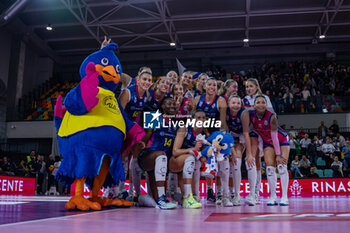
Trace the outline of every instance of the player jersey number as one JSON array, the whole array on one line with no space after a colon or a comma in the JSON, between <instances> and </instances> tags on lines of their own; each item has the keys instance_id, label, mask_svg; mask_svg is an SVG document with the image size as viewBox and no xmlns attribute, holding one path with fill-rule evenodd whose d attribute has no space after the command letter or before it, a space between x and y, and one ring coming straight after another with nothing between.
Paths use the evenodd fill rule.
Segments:
<instances>
[{"instance_id":1,"label":"player jersey number","mask_svg":"<svg viewBox=\"0 0 350 233\"><path fill-rule=\"evenodd\" d=\"M170 147L172 142L172 139L170 138L171 139L165 138L164 146L166 146Z\"/></svg>"}]
</instances>

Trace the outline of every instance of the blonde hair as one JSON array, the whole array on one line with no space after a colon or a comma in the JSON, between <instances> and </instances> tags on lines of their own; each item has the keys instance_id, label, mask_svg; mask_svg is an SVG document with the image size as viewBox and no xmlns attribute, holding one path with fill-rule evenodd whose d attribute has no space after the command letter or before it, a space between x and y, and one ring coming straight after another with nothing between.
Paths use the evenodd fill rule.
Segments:
<instances>
[{"instance_id":1,"label":"blonde hair","mask_svg":"<svg viewBox=\"0 0 350 233\"><path fill-rule=\"evenodd\" d=\"M174 70L170 70L166 75L168 78L171 73L175 73L176 77L178 77L178 75Z\"/></svg>"},{"instance_id":2,"label":"blonde hair","mask_svg":"<svg viewBox=\"0 0 350 233\"><path fill-rule=\"evenodd\" d=\"M199 89L200 93L204 93L205 91L203 87L204 85L204 83L201 85L199 85L199 79L203 77L204 76L208 77L206 79L205 81L204 79L204 82L210 77L205 73L201 73L196 80L197 80L196 87L198 91Z\"/></svg>"},{"instance_id":3,"label":"blonde hair","mask_svg":"<svg viewBox=\"0 0 350 233\"><path fill-rule=\"evenodd\" d=\"M246 87L248 83L248 82L252 82L257 88L257 92L259 95L263 95L262 91L259 84L258 80L254 78L249 78L246 82Z\"/></svg>"},{"instance_id":4,"label":"blonde hair","mask_svg":"<svg viewBox=\"0 0 350 233\"><path fill-rule=\"evenodd\" d=\"M227 90L228 87L233 83L238 83L234 80L231 79L227 80L226 80L223 86L222 84L220 88L218 91L218 95L222 95L226 94Z\"/></svg>"},{"instance_id":5,"label":"blonde hair","mask_svg":"<svg viewBox=\"0 0 350 233\"><path fill-rule=\"evenodd\" d=\"M152 90L156 90L157 88L157 86L162 79L167 78L169 77L166 76L161 76L156 80L157 81L153 83L150 88Z\"/></svg>"}]
</instances>

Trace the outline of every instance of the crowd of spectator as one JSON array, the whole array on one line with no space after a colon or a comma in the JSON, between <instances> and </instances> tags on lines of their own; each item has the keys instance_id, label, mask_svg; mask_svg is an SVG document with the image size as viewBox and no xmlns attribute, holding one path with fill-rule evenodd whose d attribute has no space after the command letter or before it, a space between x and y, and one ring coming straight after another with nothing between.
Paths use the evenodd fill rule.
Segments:
<instances>
[{"instance_id":1,"label":"crowd of spectator","mask_svg":"<svg viewBox=\"0 0 350 233\"><path fill-rule=\"evenodd\" d=\"M324 176L339 177L350 177L350 138L345 138L340 133L337 121L334 121L332 125L328 128L325 125L323 120L318 128L318 132L311 140L310 136L301 129L297 132L292 125L288 132L290 140L290 153L289 162L291 174L294 177L317 177L324 172Z\"/></svg>"},{"instance_id":2,"label":"crowd of spectator","mask_svg":"<svg viewBox=\"0 0 350 233\"><path fill-rule=\"evenodd\" d=\"M331 112L341 112L350 110L350 66L341 65L334 62L307 62L303 61L287 62L282 61L278 64L273 64L267 62L250 70L238 72L234 72L223 78L218 71L219 79L226 79L231 78L237 81L240 87L244 87L245 81L249 78L257 78L260 82L263 93L269 96L274 108L278 114L289 113L303 113L316 112L320 113ZM244 90L240 90L242 96L244 96Z\"/></svg>"},{"instance_id":3,"label":"crowd of spectator","mask_svg":"<svg viewBox=\"0 0 350 233\"><path fill-rule=\"evenodd\" d=\"M19 163L17 164L9 159L6 155L0 159L0 175L13 176L27 177L36 178L36 190L37 194L49 194L53 188L53 194L58 194L60 190L62 194L68 194L68 189L61 190L63 188L59 186L59 184L54 178L55 175L61 162L61 157L50 154L46 159L44 155L37 154L35 150L32 150L28 155L21 159Z\"/></svg>"}]
</instances>

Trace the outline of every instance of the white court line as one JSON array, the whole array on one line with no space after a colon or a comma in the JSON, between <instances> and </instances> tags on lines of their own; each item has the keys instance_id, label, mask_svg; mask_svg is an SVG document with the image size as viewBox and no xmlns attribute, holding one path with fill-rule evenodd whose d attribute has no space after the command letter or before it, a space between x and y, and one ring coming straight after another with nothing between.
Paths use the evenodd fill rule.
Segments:
<instances>
[{"instance_id":1,"label":"white court line","mask_svg":"<svg viewBox=\"0 0 350 233\"><path fill-rule=\"evenodd\" d=\"M9 205L24 204L29 202L24 202L10 201L0 201L0 205Z\"/></svg>"},{"instance_id":2,"label":"white court line","mask_svg":"<svg viewBox=\"0 0 350 233\"><path fill-rule=\"evenodd\" d=\"M53 220L57 220L64 219L72 217L77 217L89 215L94 214L110 212L118 211L120 209L114 209L112 210L97 211L93 212L79 214L66 216L55 217L42 219L36 220L25 221L13 223L5 224L0 225L0 229L1 228L9 226L22 225L22 224L35 223L48 221Z\"/></svg>"}]
</instances>

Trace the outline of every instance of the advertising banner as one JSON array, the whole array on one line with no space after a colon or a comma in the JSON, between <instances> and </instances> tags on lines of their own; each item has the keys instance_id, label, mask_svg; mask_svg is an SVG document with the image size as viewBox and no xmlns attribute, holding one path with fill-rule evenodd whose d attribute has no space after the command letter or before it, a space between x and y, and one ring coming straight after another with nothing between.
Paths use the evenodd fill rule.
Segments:
<instances>
[{"instance_id":1,"label":"advertising banner","mask_svg":"<svg viewBox=\"0 0 350 233\"><path fill-rule=\"evenodd\" d=\"M12 177L8 176L0 176L0 195L35 195L35 178Z\"/></svg>"},{"instance_id":2,"label":"advertising banner","mask_svg":"<svg viewBox=\"0 0 350 233\"><path fill-rule=\"evenodd\" d=\"M331 178L327 179L289 179L288 196L298 196L305 197L325 195L350 195L350 178L342 179L336 179ZM267 180L262 180L260 191L260 196L269 196L270 191L269 186ZM249 185L248 180L242 180L241 185L241 196L247 196L249 193ZM206 196L206 181L201 179L200 184L200 196ZM147 188L146 181L142 179L141 184L141 194L147 194ZM276 192L279 197L281 194L281 187L280 180L278 180L277 184L277 188ZM86 186L84 189L84 195L89 195L90 191ZM71 188L71 193L74 194L75 185L73 184ZM216 192L216 186L214 180L213 185L214 192ZM128 189L129 184L127 180L125 184L126 189ZM100 194L102 194L104 190L100 190Z\"/></svg>"}]
</instances>

